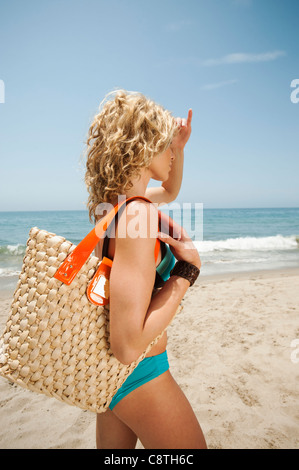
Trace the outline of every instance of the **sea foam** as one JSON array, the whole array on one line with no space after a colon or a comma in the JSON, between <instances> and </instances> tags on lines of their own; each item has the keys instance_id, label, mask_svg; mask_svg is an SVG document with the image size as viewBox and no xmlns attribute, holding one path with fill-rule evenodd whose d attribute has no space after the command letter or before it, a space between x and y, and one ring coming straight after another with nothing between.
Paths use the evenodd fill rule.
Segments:
<instances>
[{"instance_id":1,"label":"sea foam","mask_svg":"<svg viewBox=\"0 0 299 470\"><path fill-rule=\"evenodd\" d=\"M296 236L289 236L275 235L277 236L261 237L246 237L232 238L224 240L208 241L195 241L194 243L198 251L201 252L228 251L260 251L283 250L287 250L298 249L298 244Z\"/></svg>"}]
</instances>

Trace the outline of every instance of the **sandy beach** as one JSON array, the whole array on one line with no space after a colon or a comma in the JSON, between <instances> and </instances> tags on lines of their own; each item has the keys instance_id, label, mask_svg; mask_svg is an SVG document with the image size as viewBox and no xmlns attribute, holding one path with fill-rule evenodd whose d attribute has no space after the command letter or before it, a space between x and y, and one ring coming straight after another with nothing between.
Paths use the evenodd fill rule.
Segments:
<instances>
[{"instance_id":1,"label":"sandy beach","mask_svg":"<svg viewBox=\"0 0 299 470\"><path fill-rule=\"evenodd\" d=\"M187 293L183 301L183 310L173 321L168 330L169 334L168 352L171 371L191 403L201 425L210 449L299 449L299 268L281 271L269 271L201 277ZM0 449L95 449L95 414L63 404L55 400L26 390L0 377ZM0 295L0 327L2 332L9 310L12 292L2 291ZM298 338L298 345L292 347L291 342ZM137 448L143 448L139 440Z\"/></svg>"}]
</instances>

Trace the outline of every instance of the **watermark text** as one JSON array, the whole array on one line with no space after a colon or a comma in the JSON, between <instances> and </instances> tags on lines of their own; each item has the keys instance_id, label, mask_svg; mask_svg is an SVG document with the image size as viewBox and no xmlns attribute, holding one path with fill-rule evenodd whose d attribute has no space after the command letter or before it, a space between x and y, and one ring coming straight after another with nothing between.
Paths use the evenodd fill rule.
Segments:
<instances>
[{"instance_id":1,"label":"watermark text","mask_svg":"<svg viewBox=\"0 0 299 470\"><path fill-rule=\"evenodd\" d=\"M296 364L299 363L299 339L293 339L291 343L291 348L296 348L292 351L291 355L291 359L292 363Z\"/></svg>"},{"instance_id":2,"label":"watermark text","mask_svg":"<svg viewBox=\"0 0 299 470\"><path fill-rule=\"evenodd\" d=\"M129 237L134 239L139 238L157 238L157 231L173 238L179 240L186 234L193 241L203 241L203 203L176 203L164 204L161 209L157 204L153 203L149 206L142 204L137 204L131 203L127 205L127 210L124 212L125 204L119 210L122 216L122 223L118 225L118 238L124 238ZM107 233L110 238L115 238L116 232L115 213L113 204L107 203L100 203L96 209L96 216L99 220L96 226L96 234L100 239L109 227ZM118 204L125 202L125 196L119 196L118 200Z\"/></svg>"},{"instance_id":3,"label":"watermark text","mask_svg":"<svg viewBox=\"0 0 299 470\"><path fill-rule=\"evenodd\" d=\"M293 90L290 96L291 102L295 104L299 103L299 79L293 79L291 83L291 88L295 88L295 90Z\"/></svg>"}]
</instances>

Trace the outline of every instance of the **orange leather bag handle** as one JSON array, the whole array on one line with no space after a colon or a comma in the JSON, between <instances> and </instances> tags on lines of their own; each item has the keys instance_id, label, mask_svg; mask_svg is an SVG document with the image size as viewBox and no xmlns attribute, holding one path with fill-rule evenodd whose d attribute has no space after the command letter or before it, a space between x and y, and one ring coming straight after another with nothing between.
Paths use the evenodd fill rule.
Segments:
<instances>
[{"instance_id":1,"label":"orange leather bag handle","mask_svg":"<svg viewBox=\"0 0 299 470\"><path fill-rule=\"evenodd\" d=\"M118 211L124 204L133 199L142 199L148 202L152 202L148 199L140 196L136 196L127 199L115 206L91 231L76 247L68 256L55 273L54 277L69 286L87 260L99 241L110 225ZM160 242L157 238L155 249L155 258L156 260L159 252Z\"/></svg>"}]
</instances>

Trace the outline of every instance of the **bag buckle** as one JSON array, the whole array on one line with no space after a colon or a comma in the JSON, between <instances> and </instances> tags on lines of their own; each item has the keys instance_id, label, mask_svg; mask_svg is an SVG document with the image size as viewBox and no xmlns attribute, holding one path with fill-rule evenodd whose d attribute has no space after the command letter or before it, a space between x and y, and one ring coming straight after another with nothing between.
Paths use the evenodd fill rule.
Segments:
<instances>
[{"instance_id":1,"label":"bag buckle","mask_svg":"<svg viewBox=\"0 0 299 470\"><path fill-rule=\"evenodd\" d=\"M108 258L104 257L101 262L95 274L89 284L86 293L89 300L94 304L100 306L107 305L109 302L109 283L110 273L112 265L112 261Z\"/></svg>"}]
</instances>

